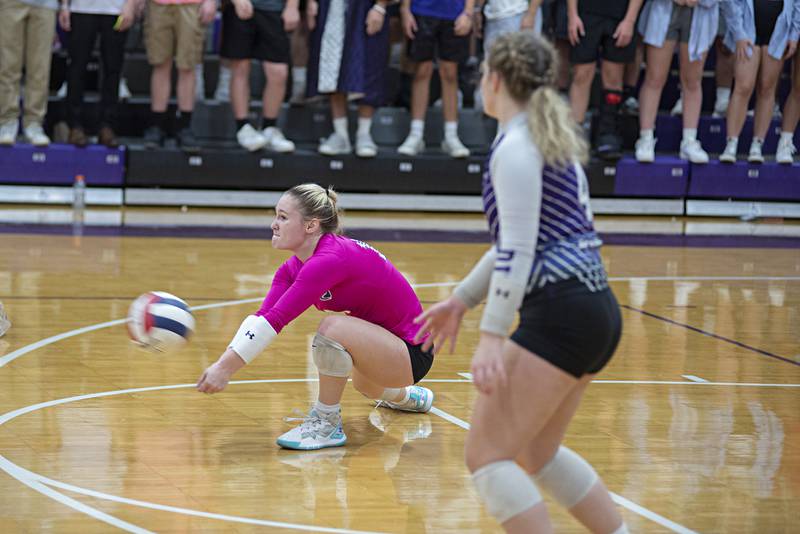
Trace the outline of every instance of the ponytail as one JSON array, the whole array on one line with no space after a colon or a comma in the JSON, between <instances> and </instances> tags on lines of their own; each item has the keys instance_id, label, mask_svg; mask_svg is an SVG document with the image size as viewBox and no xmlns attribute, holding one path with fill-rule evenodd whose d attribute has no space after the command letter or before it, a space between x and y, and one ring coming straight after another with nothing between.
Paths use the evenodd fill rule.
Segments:
<instances>
[{"instance_id":1,"label":"ponytail","mask_svg":"<svg viewBox=\"0 0 800 534\"><path fill-rule=\"evenodd\" d=\"M536 144L543 158L545 165L562 168L569 166L576 162L585 163L588 159L588 145L580 129L571 116L571 112L564 99L552 86L543 85L536 88L529 97L527 107L528 125L532 138Z\"/></svg>"}]
</instances>

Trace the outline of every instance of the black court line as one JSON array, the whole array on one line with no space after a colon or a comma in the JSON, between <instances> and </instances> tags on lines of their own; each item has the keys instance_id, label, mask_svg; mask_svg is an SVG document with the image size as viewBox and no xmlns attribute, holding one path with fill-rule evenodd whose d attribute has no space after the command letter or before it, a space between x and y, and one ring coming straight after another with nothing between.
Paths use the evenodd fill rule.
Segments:
<instances>
[{"instance_id":1,"label":"black court line","mask_svg":"<svg viewBox=\"0 0 800 534\"><path fill-rule=\"evenodd\" d=\"M709 332L687 324L681 323L665 317L644 310L638 309L624 304L620 307L640 313L646 316L666 322L718 340L723 341L756 353L778 360L798 366L800 366L800 361L793 360L743 343L732 339Z\"/></svg>"}]
</instances>

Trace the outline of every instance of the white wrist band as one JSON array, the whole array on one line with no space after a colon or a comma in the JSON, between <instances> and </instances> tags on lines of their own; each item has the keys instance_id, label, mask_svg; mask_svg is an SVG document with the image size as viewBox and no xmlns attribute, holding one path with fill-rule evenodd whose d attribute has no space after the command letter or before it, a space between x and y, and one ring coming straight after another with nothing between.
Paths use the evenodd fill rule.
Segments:
<instances>
[{"instance_id":1,"label":"white wrist band","mask_svg":"<svg viewBox=\"0 0 800 534\"><path fill-rule=\"evenodd\" d=\"M254 359L268 346L277 335L274 329L265 318L253 315L249 315L242 323L239 329L227 348L234 350L246 363L250 363Z\"/></svg>"},{"instance_id":2,"label":"white wrist band","mask_svg":"<svg viewBox=\"0 0 800 534\"><path fill-rule=\"evenodd\" d=\"M376 11L382 15L386 15L386 10L382 5L376 3L370 8Z\"/></svg>"}]
</instances>

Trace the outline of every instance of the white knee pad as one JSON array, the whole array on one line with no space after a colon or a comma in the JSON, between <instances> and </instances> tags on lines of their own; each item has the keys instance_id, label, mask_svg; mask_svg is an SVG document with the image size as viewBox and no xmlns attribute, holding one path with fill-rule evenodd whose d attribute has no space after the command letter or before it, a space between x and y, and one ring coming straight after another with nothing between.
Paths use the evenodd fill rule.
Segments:
<instances>
[{"instance_id":1,"label":"white knee pad","mask_svg":"<svg viewBox=\"0 0 800 534\"><path fill-rule=\"evenodd\" d=\"M472 475L473 482L481 499L484 503L489 513L502 524L517 515L527 510L542 501L542 497L532 480L526 475L525 471L513 461L507 460L488 464L475 471Z\"/></svg>"},{"instance_id":2,"label":"white knee pad","mask_svg":"<svg viewBox=\"0 0 800 534\"><path fill-rule=\"evenodd\" d=\"M599 478L594 469L579 455L567 447L561 446L551 461L538 472L532 476L533 480L552 496L557 502L569 510L579 503L589 492Z\"/></svg>"},{"instance_id":3,"label":"white knee pad","mask_svg":"<svg viewBox=\"0 0 800 534\"><path fill-rule=\"evenodd\" d=\"M353 366L352 357L341 344L317 332L312 343L312 352L314 361L320 373L324 375L338 377L349 377Z\"/></svg>"}]
</instances>

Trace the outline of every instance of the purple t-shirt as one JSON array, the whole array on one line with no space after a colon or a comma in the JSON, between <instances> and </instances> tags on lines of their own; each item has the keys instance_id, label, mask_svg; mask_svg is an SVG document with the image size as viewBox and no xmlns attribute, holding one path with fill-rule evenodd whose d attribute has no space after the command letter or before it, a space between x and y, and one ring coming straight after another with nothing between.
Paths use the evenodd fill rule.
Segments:
<instances>
[{"instance_id":1,"label":"purple t-shirt","mask_svg":"<svg viewBox=\"0 0 800 534\"><path fill-rule=\"evenodd\" d=\"M411 0L411 12L415 15L427 16L452 21L456 19L464 10L464 0Z\"/></svg>"},{"instance_id":2,"label":"purple t-shirt","mask_svg":"<svg viewBox=\"0 0 800 534\"><path fill-rule=\"evenodd\" d=\"M312 256L304 263L295 256L286 261L276 272L270 289L256 315L264 317L277 333L313 304L318 309L346 313L384 328L411 344L419 328L412 320L423 311L419 299L406 279L381 253L365 243L334 234L327 234L321 237Z\"/></svg>"}]
</instances>

